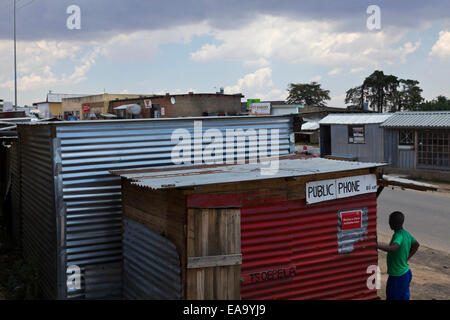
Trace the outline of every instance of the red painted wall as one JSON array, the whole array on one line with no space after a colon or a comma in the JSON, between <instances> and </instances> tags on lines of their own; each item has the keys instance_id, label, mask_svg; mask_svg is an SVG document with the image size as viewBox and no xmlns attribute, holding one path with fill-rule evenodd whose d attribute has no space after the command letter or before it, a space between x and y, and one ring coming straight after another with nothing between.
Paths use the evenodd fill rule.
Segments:
<instances>
[{"instance_id":1,"label":"red painted wall","mask_svg":"<svg viewBox=\"0 0 450 320\"><path fill-rule=\"evenodd\" d=\"M376 290L369 290L366 284L370 274L366 273L368 265L377 265L378 257L376 246L376 195L373 193L335 201L330 201L307 206L305 200L283 201L246 206L241 209L241 242L243 261L241 268L241 279L245 279L241 286L241 299L372 299L377 297ZM338 210L358 209L364 207L368 209L367 236L364 240L356 243L352 252L347 254L339 254L337 238L338 230Z\"/></svg>"}]
</instances>

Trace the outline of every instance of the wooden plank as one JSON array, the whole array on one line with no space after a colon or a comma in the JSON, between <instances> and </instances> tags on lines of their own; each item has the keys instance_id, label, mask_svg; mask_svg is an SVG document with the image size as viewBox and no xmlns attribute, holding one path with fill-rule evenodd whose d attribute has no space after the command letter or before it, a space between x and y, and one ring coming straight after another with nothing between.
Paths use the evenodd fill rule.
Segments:
<instances>
[{"instance_id":1,"label":"wooden plank","mask_svg":"<svg viewBox=\"0 0 450 320\"><path fill-rule=\"evenodd\" d=\"M214 268L206 268L201 270L205 271L204 272L204 299L207 300L211 300L215 299L214 296Z\"/></svg>"},{"instance_id":2,"label":"wooden plank","mask_svg":"<svg viewBox=\"0 0 450 320\"><path fill-rule=\"evenodd\" d=\"M197 299L197 284L196 286L197 280L197 275L198 269L192 269L187 271L186 292L186 299L189 300L193 300Z\"/></svg>"},{"instance_id":3,"label":"wooden plank","mask_svg":"<svg viewBox=\"0 0 450 320\"><path fill-rule=\"evenodd\" d=\"M195 248L195 211L191 209L188 210L187 225L187 256L194 256L196 255Z\"/></svg>"},{"instance_id":4,"label":"wooden plank","mask_svg":"<svg viewBox=\"0 0 450 320\"><path fill-rule=\"evenodd\" d=\"M217 276L217 289L216 287L217 295L217 299L221 300L225 300L228 299L227 289L228 285L228 276L227 278L228 271L228 267L218 267L216 268Z\"/></svg>"},{"instance_id":5,"label":"wooden plank","mask_svg":"<svg viewBox=\"0 0 450 320\"><path fill-rule=\"evenodd\" d=\"M188 269L199 268L204 268L222 266L226 266L242 264L242 254L230 254L228 255L204 256L188 257L188 262L187 267Z\"/></svg>"},{"instance_id":6,"label":"wooden plank","mask_svg":"<svg viewBox=\"0 0 450 320\"><path fill-rule=\"evenodd\" d=\"M204 209L206 210L201 210L201 214L202 220L201 218L202 223L201 236L201 255L204 256L208 255L208 236L209 222L209 218L210 214L208 209Z\"/></svg>"},{"instance_id":7,"label":"wooden plank","mask_svg":"<svg viewBox=\"0 0 450 320\"><path fill-rule=\"evenodd\" d=\"M202 300L206 299L205 294L205 270L203 269L198 269L196 273L197 286L196 299L201 300Z\"/></svg>"},{"instance_id":8,"label":"wooden plank","mask_svg":"<svg viewBox=\"0 0 450 320\"><path fill-rule=\"evenodd\" d=\"M218 215L220 215L220 210L213 209L209 209L208 212L208 226L207 243L208 241L207 248L207 254L205 255L211 256L218 255L220 250L218 250L217 245L218 247L217 235L218 227L217 229Z\"/></svg>"}]
</instances>

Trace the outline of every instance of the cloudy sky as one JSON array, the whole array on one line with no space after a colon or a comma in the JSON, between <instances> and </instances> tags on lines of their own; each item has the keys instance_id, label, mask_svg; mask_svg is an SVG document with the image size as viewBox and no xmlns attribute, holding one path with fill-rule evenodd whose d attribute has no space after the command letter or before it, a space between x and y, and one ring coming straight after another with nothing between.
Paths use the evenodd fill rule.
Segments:
<instances>
[{"instance_id":1,"label":"cloudy sky","mask_svg":"<svg viewBox=\"0 0 450 320\"><path fill-rule=\"evenodd\" d=\"M317 81L330 91L330 106L344 107L345 90L360 84L375 69L404 78L419 80L426 100L441 94L450 97L450 0L384 0L376 1L354 0L220 0L161 0L17 0L17 36L19 105L45 100L46 92L95 94L104 92L149 94L156 93L215 92L224 87L226 93L243 93L246 98L255 98L277 100L287 98L286 87L290 83ZM0 0L0 98L12 101L14 97L13 40L13 0ZM367 23L369 5L378 5L381 10L381 30L368 30ZM81 11L81 29L67 29L67 7L77 5Z\"/></svg>"}]
</instances>

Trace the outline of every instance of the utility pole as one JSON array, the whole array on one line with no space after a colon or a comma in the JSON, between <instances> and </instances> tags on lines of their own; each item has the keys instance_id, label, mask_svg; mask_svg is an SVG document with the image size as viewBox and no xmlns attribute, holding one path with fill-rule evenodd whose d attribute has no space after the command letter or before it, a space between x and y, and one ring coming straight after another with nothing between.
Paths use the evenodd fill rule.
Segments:
<instances>
[{"instance_id":1,"label":"utility pole","mask_svg":"<svg viewBox=\"0 0 450 320\"><path fill-rule=\"evenodd\" d=\"M15 110L17 110L17 70L16 51L16 0L14 0L14 67L15 85Z\"/></svg>"}]
</instances>

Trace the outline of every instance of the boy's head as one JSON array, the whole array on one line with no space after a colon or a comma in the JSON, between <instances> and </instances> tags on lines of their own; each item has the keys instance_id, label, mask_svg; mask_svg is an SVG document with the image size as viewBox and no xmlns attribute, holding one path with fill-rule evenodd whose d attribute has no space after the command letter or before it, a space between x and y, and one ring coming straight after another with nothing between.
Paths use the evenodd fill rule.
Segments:
<instances>
[{"instance_id":1,"label":"boy's head","mask_svg":"<svg viewBox=\"0 0 450 320\"><path fill-rule=\"evenodd\" d=\"M396 230L402 229L404 221L404 215L403 213L399 211L394 211L396 212L392 212L389 217L389 224L391 229L395 231Z\"/></svg>"}]
</instances>

